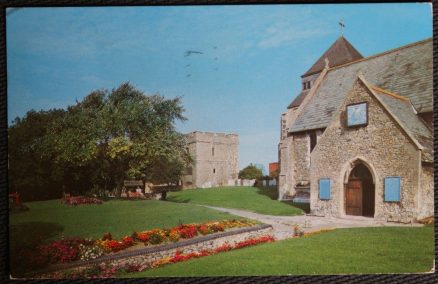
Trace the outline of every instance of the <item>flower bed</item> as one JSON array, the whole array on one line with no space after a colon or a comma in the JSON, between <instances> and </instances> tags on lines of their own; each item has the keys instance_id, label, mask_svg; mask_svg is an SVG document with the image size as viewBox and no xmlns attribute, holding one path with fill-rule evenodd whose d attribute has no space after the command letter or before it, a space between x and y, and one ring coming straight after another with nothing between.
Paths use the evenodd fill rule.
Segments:
<instances>
[{"instance_id":1,"label":"flower bed","mask_svg":"<svg viewBox=\"0 0 438 284\"><path fill-rule=\"evenodd\" d=\"M308 237L314 235L323 233L328 232L333 230L335 229L322 229L317 231L306 233L304 233L304 237Z\"/></svg>"},{"instance_id":2,"label":"flower bed","mask_svg":"<svg viewBox=\"0 0 438 284\"><path fill-rule=\"evenodd\" d=\"M135 241L144 243L146 245L153 245L160 244L166 242L175 242L181 239L190 239L196 236L201 235L206 235L218 232L221 232L227 229L252 226L256 224L256 222L247 220L222 220L224 221L209 222L201 224L182 224L176 227L168 229L155 229L146 231L138 232L134 232L132 236Z\"/></svg>"},{"instance_id":3,"label":"flower bed","mask_svg":"<svg viewBox=\"0 0 438 284\"><path fill-rule=\"evenodd\" d=\"M104 263L85 269L79 271L77 270L65 272L56 272L49 275L49 278L106 278L113 277L121 273L139 272L147 269L159 267L168 264L186 261L192 259L212 255L223 252L264 243L272 242L276 240L270 235L266 235L256 238L251 238L237 243L233 245L226 243L211 250L202 250L198 252L192 252L184 254L178 251L171 257L167 257L148 263L141 262L126 264L112 264Z\"/></svg>"},{"instance_id":4,"label":"flower bed","mask_svg":"<svg viewBox=\"0 0 438 284\"><path fill-rule=\"evenodd\" d=\"M53 241L49 243L38 246L33 253L33 258L36 263L30 267L40 267L58 263L64 263L81 260L83 261L95 259L105 254L113 253L121 251L138 244L142 243L146 246L178 241L182 239L190 239L200 235L205 235L223 231L230 228L246 227L255 225L256 222L248 220L223 220L225 221L210 222L199 224L182 224L169 229L156 229L139 232L135 232L130 236L126 236L119 240L113 239L111 233L106 233L99 239L95 240L80 238L72 238Z\"/></svg>"},{"instance_id":5,"label":"flower bed","mask_svg":"<svg viewBox=\"0 0 438 284\"><path fill-rule=\"evenodd\" d=\"M64 197L61 201L63 204L75 206L85 204L101 204L104 202L96 198L93 198L81 196L70 196L68 197Z\"/></svg>"}]
</instances>

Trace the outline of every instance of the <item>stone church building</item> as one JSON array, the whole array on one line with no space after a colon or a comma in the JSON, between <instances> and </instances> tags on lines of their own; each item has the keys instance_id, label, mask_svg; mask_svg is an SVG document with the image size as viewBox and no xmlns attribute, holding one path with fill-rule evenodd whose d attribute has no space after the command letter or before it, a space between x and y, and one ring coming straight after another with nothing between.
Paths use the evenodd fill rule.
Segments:
<instances>
[{"instance_id":1,"label":"stone church building","mask_svg":"<svg viewBox=\"0 0 438 284\"><path fill-rule=\"evenodd\" d=\"M237 134L231 134L195 131L186 135L188 150L194 161L191 167L187 168L185 174L182 179L183 188L206 188L218 186L235 185L238 178L239 166L239 157L238 153L239 140Z\"/></svg>"},{"instance_id":2,"label":"stone church building","mask_svg":"<svg viewBox=\"0 0 438 284\"><path fill-rule=\"evenodd\" d=\"M370 217L380 221L411 222L434 214L433 161L433 130L432 121L433 99L432 60L432 39L428 39L364 58L342 35L334 43L301 78L303 91L289 104L286 112L281 115L281 140L279 144L280 173L279 178L279 199L307 196L310 202L311 213L320 216L342 217L349 215Z\"/></svg>"}]
</instances>

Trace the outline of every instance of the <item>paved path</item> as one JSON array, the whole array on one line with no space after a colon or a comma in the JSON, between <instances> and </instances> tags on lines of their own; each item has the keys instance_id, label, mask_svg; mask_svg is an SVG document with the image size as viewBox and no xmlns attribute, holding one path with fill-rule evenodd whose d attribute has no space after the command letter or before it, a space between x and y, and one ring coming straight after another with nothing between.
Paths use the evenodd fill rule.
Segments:
<instances>
[{"instance_id":1,"label":"paved path","mask_svg":"<svg viewBox=\"0 0 438 284\"><path fill-rule=\"evenodd\" d=\"M277 216L260 214L242 210L200 205L202 206L239 216L259 221L263 223L272 225L274 231L273 235L277 240L293 237L294 225L298 225L306 232L311 232L323 229L345 228L360 227L400 226L423 226L420 224L407 224L391 223L376 221L370 218L358 216L349 216L344 218L322 217L308 215L292 216Z\"/></svg>"}]
</instances>

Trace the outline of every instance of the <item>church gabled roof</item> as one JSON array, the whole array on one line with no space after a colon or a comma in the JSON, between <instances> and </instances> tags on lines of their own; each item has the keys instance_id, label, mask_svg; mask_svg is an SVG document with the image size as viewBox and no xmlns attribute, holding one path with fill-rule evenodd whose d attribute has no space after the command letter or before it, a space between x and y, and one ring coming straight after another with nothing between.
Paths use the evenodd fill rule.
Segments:
<instances>
[{"instance_id":1,"label":"church gabled roof","mask_svg":"<svg viewBox=\"0 0 438 284\"><path fill-rule=\"evenodd\" d=\"M313 95L302 109L295 120L288 127L291 133L323 128L327 127L334 112L338 107L350 89L359 72L361 72L370 84L403 96L409 98L414 107L418 113L431 112L433 108L432 39L428 39L408 45L337 67L329 69L327 74Z\"/></svg>"},{"instance_id":2,"label":"church gabled roof","mask_svg":"<svg viewBox=\"0 0 438 284\"><path fill-rule=\"evenodd\" d=\"M306 91L303 91L289 104L287 108L289 109L292 108L297 107L301 104L305 97L308 92L308 90L304 90Z\"/></svg>"},{"instance_id":3,"label":"church gabled roof","mask_svg":"<svg viewBox=\"0 0 438 284\"><path fill-rule=\"evenodd\" d=\"M399 96L404 99L398 98L385 90L371 86L372 92L396 120L399 124L422 148L422 161L433 162L433 136L431 131L415 112L414 108L409 99Z\"/></svg>"},{"instance_id":4,"label":"church gabled roof","mask_svg":"<svg viewBox=\"0 0 438 284\"><path fill-rule=\"evenodd\" d=\"M300 77L304 77L320 72L325 66L325 59L327 58L329 62L329 67L334 67L340 65L357 60L364 57L341 35L325 52L313 65L306 73L305 73Z\"/></svg>"}]
</instances>

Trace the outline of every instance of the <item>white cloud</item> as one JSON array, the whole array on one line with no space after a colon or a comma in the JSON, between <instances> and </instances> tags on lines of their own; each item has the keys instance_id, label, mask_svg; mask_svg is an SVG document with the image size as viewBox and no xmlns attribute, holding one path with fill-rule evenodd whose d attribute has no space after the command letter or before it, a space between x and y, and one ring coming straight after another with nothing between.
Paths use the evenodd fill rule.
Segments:
<instances>
[{"instance_id":1,"label":"white cloud","mask_svg":"<svg viewBox=\"0 0 438 284\"><path fill-rule=\"evenodd\" d=\"M260 48L272 48L284 46L289 46L294 44L298 40L300 40L325 36L334 32L334 31L322 23L313 24L309 26L305 24L298 24L290 22L276 22L271 25L267 28L263 38L257 43Z\"/></svg>"}]
</instances>

